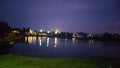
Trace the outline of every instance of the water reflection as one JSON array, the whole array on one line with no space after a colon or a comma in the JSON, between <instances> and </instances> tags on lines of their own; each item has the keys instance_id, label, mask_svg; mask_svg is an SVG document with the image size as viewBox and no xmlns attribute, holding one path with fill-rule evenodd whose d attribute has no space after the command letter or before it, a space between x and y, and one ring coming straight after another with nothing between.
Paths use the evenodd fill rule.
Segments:
<instances>
[{"instance_id":1,"label":"water reflection","mask_svg":"<svg viewBox=\"0 0 120 68\"><path fill-rule=\"evenodd\" d=\"M25 42L29 43L30 44L35 44L36 42L36 37L28 36L30 37L25 37Z\"/></svg>"},{"instance_id":2,"label":"water reflection","mask_svg":"<svg viewBox=\"0 0 120 68\"><path fill-rule=\"evenodd\" d=\"M65 41L65 45L67 45L67 43L68 39L66 37Z\"/></svg>"},{"instance_id":3,"label":"water reflection","mask_svg":"<svg viewBox=\"0 0 120 68\"><path fill-rule=\"evenodd\" d=\"M42 38L40 37L38 39L40 47L42 44Z\"/></svg>"},{"instance_id":4,"label":"water reflection","mask_svg":"<svg viewBox=\"0 0 120 68\"><path fill-rule=\"evenodd\" d=\"M38 41L40 46L42 46L42 44L45 40L46 42L46 37L38 37Z\"/></svg>"},{"instance_id":5,"label":"water reflection","mask_svg":"<svg viewBox=\"0 0 120 68\"><path fill-rule=\"evenodd\" d=\"M3 53L8 53L8 50L10 54L21 55L27 56L40 57L90 57L94 56L103 57L120 57L120 42L116 43L116 42L97 41L93 40L92 39L88 41L89 40L80 40L75 38L69 39L65 39L49 37L25 37L25 41L32 44L35 43L35 45L33 46L25 43L21 43L13 44L15 45L11 47L9 51L6 45L5 47L1 46L0 47L0 51L1 55ZM13 42L9 43L12 44L12 43Z\"/></svg>"},{"instance_id":6,"label":"water reflection","mask_svg":"<svg viewBox=\"0 0 120 68\"><path fill-rule=\"evenodd\" d=\"M75 43L77 43L77 39L76 38L72 38L72 42L74 46Z\"/></svg>"},{"instance_id":7,"label":"water reflection","mask_svg":"<svg viewBox=\"0 0 120 68\"><path fill-rule=\"evenodd\" d=\"M72 42L74 45L75 42L75 38L72 38Z\"/></svg>"},{"instance_id":8,"label":"water reflection","mask_svg":"<svg viewBox=\"0 0 120 68\"><path fill-rule=\"evenodd\" d=\"M54 42L55 43L54 47L57 47L58 42L58 38L55 37Z\"/></svg>"},{"instance_id":9,"label":"water reflection","mask_svg":"<svg viewBox=\"0 0 120 68\"><path fill-rule=\"evenodd\" d=\"M47 41L47 48L49 45L49 40L50 38L48 36Z\"/></svg>"},{"instance_id":10,"label":"water reflection","mask_svg":"<svg viewBox=\"0 0 120 68\"><path fill-rule=\"evenodd\" d=\"M93 41L95 40L92 39L88 40L89 45L90 44L93 44L95 42Z\"/></svg>"},{"instance_id":11,"label":"water reflection","mask_svg":"<svg viewBox=\"0 0 120 68\"><path fill-rule=\"evenodd\" d=\"M50 38L48 37L40 37L32 36L28 36L26 37L25 38L25 42L26 42L30 44L38 44L40 46L44 45L45 43L47 48L48 46L49 48L50 42ZM59 40L56 36L54 39L54 47L57 47ZM72 38L72 42L74 46L75 44L76 42L77 44L77 39L76 38ZM66 43L63 45L67 45L68 39L66 39L68 38L64 39L64 43ZM92 43L94 41L92 40L91 42L91 40L87 42Z\"/></svg>"}]
</instances>

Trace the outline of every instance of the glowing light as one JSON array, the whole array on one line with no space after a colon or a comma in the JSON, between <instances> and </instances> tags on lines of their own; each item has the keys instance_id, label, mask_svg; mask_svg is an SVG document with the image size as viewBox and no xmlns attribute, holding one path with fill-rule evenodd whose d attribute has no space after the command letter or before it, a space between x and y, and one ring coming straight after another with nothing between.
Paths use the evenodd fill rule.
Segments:
<instances>
[{"instance_id":1,"label":"glowing light","mask_svg":"<svg viewBox=\"0 0 120 68\"><path fill-rule=\"evenodd\" d=\"M28 42L28 37L25 37L25 42Z\"/></svg>"},{"instance_id":2,"label":"glowing light","mask_svg":"<svg viewBox=\"0 0 120 68\"><path fill-rule=\"evenodd\" d=\"M47 39L47 48L49 45L49 36Z\"/></svg>"},{"instance_id":3,"label":"glowing light","mask_svg":"<svg viewBox=\"0 0 120 68\"><path fill-rule=\"evenodd\" d=\"M11 31L14 33L21 33L19 31L15 30Z\"/></svg>"},{"instance_id":4,"label":"glowing light","mask_svg":"<svg viewBox=\"0 0 120 68\"><path fill-rule=\"evenodd\" d=\"M55 43L54 47L57 47L58 42L58 38L55 37L55 39L54 43Z\"/></svg>"},{"instance_id":5,"label":"glowing light","mask_svg":"<svg viewBox=\"0 0 120 68\"><path fill-rule=\"evenodd\" d=\"M57 29L55 30L55 34L57 34L61 32L59 31L61 30Z\"/></svg>"},{"instance_id":6,"label":"glowing light","mask_svg":"<svg viewBox=\"0 0 120 68\"><path fill-rule=\"evenodd\" d=\"M88 34L87 36L88 38L92 38L94 36L92 34Z\"/></svg>"},{"instance_id":7,"label":"glowing light","mask_svg":"<svg viewBox=\"0 0 120 68\"><path fill-rule=\"evenodd\" d=\"M28 43L31 44L32 44L32 37L28 37Z\"/></svg>"},{"instance_id":8,"label":"glowing light","mask_svg":"<svg viewBox=\"0 0 120 68\"><path fill-rule=\"evenodd\" d=\"M50 31L47 31L47 33L50 33Z\"/></svg>"},{"instance_id":9,"label":"glowing light","mask_svg":"<svg viewBox=\"0 0 120 68\"><path fill-rule=\"evenodd\" d=\"M42 44L42 40L40 36L39 38L39 44L41 47Z\"/></svg>"},{"instance_id":10,"label":"glowing light","mask_svg":"<svg viewBox=\"0 0 120 68\"><path fill-rule=\"evenodd\" d=\"M33 31L31 28L29 31L32 35Z\"/></svg>"},{"instance_id":11,"label":"glowing light","mask_svg":"<svg viewBox=\"0 0 120 68\"><path fill-rule=\"evenodd\" d=\"M36 42L36 37L25 37L25 41L30 44L35 44Z\"/></svg>"},{"instance_id":12,"label":"glowing light","mask_svg":"<svg viewBox=\"0 0 120 68\"><path fill-rule=\"evenodd\" d=\"M43 32L42 28L40 31L41 32Z\"/></svg>"},{"instance_id":13,"label":"glowing light","mask_svg":"<svg viewBox=\"0 0 120 68\"><path fill-rule=\"evenodd\" d=\"M72 38L73 45L75 42L75 38Z\"/></svg>"},{"instance_id":14,"label":"glowing light","mask_svg":"<svg viewBox=\"0 0 120 68\"><path fill-rule=\"evenodd\" d=\"M92 39L88 41L89 44L93 44L94 42L94 40Z\"/></svg>"},{"instance_id":15,"label":"glowing light","mask_svg":"<svg viewBox=\"0 0 120 68\"><path fill-rule=\"evenodd\" d=\"M74 39L76 36L75 32L72 36Z\"/></svg>"},{"instance_id":16,"label":"glowing light","mask_svg":"<svg viewBox=\"0 0 120 68\"><path fill-rule=\"evenodd\" d=\"M36 37L32 37L32 44L36 44Z\"/></svg>"},{"instance_id":17,"label":"glowing light","mask_svg":"<svg viewBox=\"0 0 120 68\"><path fill-rule=\"evenodd\" d=\"M10 44L13 44L15 42L10 42Z\"/></svg>"}]
</instances>

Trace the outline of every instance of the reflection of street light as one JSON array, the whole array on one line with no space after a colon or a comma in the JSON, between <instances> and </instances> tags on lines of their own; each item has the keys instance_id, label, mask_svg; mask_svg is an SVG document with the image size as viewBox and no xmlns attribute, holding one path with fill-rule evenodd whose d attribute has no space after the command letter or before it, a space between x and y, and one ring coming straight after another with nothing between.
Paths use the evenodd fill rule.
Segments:
<instances>
[{"instance_id":1,"label":"reflection of street light","mask_svg":"<svg viewBox=\"0 0 120 68\"><path fill-rule=\"evenodd\" d=\"M74 44L75 44L76 39L74 38L72 38L73 45Z\"/></svg>"},{"instance_id":2,"label":"reflection of street light","mask_svg":"<svg viewBox=\"0 0 120 68\"><path fill-rule=\"evenodd\" d=\"M55 37L54 43L55 43L54 47L56 47L58 43L58 38Z\"/></svg>"},{"instance_id":3,"label":"reflection of street light","mask_svg":"<svg viewBox=\"0 0 120 68\"><path fill-rule=\"evenodd\" d=\"M39 38L39 44L41 47L42 44L42 40L40 36Z\"/></svg>"},{"instance_id":4,"label":"reflection of street light","mask_svg":"<svg viewBox=\"0 0 120 68\"><path fill-rule=\"evenodd\" d=\"M47 39L47 48L49 45L49 36Z\"/></svg>"},{"instance_id":5,"label":"reflection of street light","mask_svg":"<svg viewBox=\"0 0 120 68\"><path fill-rule=\"evenodd\" d=\"M94 40L92 39L90 40L88 40L89 45L90 44L93 44L94 42Z\"/></svg>"}]
</instances>

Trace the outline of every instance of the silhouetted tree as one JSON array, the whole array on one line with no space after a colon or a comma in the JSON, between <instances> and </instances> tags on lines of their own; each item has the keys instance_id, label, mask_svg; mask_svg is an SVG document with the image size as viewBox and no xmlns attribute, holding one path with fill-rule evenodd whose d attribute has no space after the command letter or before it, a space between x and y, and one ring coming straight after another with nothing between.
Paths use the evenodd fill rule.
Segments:
<instances>
[{"instance_id":1,"label":"silhouetted tree","mask_svg":"<svg viewBox=\"0 0 120 68\"><path fill-rule=\"evenodd\" d=\"M7 33L11 31L9 30L13 29L9 26L8 25L6 22L1 22L0 20L0 33Z\"/></svg>"},{"instance_id":2,"label":"silhouetted tree","mask_svg":"<svg viewBox=\"0 0 120 68\"><path fill-rule=\"evenodd\" d=\"M9 25L5 22L0 21L0 37L3 37L8 35L8 33L13 29L9 26L7 26Z\"/></svg>"}]
</instances>

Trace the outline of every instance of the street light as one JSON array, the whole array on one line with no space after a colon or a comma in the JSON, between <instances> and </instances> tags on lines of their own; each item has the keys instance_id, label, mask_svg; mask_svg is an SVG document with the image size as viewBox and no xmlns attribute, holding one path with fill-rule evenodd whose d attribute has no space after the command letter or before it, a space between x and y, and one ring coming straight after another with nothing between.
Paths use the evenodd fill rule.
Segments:
<instances>
[{"instance_id":1,"label":"street light","mask_svg":"<svg viewBox=\"0 0 120 68\"><path fill-rule=\"evenodd\" d=\"M40 31L41 32L43 32L42 28Z\"/></svg>"}]
</instances>

